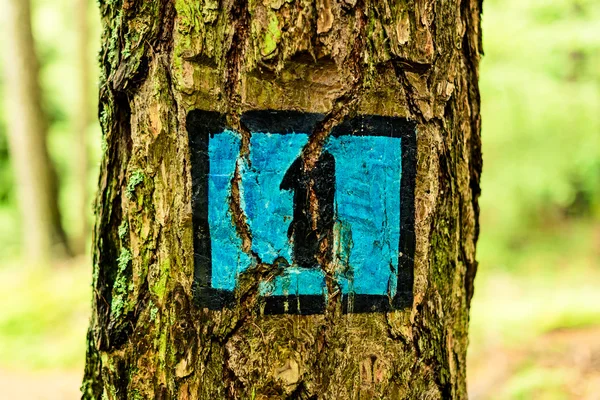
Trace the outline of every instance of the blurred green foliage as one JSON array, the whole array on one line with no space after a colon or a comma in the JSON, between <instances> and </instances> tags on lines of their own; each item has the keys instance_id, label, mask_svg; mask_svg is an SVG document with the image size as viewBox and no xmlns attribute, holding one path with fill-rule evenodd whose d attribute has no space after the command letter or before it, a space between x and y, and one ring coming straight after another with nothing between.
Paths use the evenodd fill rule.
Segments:
<instances>
[{"instance_id":1,"label":"blurred green foliage","mask_svg":"<svg viewBox=\"0 0 600 400\"><path fill-rule=\"evenodd\" d=\"M486 357L490 349L525 346L550 331L560 328L578 328L600 323L600 195L600 2L593 0L484 0L483 30L485 55L481 67L484 170L482 178L481 217L481 235L478 250L480 265L472 309L470 358ZM22 269L18 261L20 236L13 179L9 160L2 103L11 100L0 96L0 276L0 344L0 366L43 367L81 367L90 287L89 268L30 271ZM61 179L61 203L65 225L69 234L77 233L79 191L75 180L73 151L76 134L72 125L76 97L75 31L73 9L67 0L34 0L34 28L42 67L40 78L44 92L44 103L50 118L50 149ZM528 360L498 393L503 398L566 398L554 389L562 383L562 371L541 369ZM98 124L90 127L93 163L97 167L101 151ZM99 39L97 15L92 6L93 43L89 54L95 53ZM90 173L90 192L95 187L97 171L95 167ZM535 397L544 386L554 393L549 397Z\"/></svg>"},{"instance_id":2,"label":"blurred green foliage","mask_svg":"<svg viewBox=\"0 0 600 400\"><path fill-rule=\"evenodd\" d=\"M560 224L580 219L597 219L600 215L600 2L589 0L504 0L486 0L483 17L484 49L486 53L481 65L484 171L482 180L481 217L482 235L478 252L484 267L514 268L518 266L514 256L539 239L539 231L559 229Z\"/></svg>"},{"instance_id":3,"label":"blurred green foliage","mask_svg":"<svg viewBox=\"0 0 600 400\"><path fill-rule=\"evenodd\" d=\"M586 366L549 368L542 352L530 354L529 349L552 332L565 330L574 333L591 326L600 326L600 155L600 3L593 0L484 0L483 30L485 56L482 60L480 78L482 104L484 172L482 177L481 218L481 234L478 246L479 269L471 312L469 362L469 389L484 385L479 398L494 399L560 399L583 398L574 388L584 388L585 378L578 380L572 376L585 374ZM495 363L491 373L485 370L488 363Z\"/></svg>"}]
</instances>

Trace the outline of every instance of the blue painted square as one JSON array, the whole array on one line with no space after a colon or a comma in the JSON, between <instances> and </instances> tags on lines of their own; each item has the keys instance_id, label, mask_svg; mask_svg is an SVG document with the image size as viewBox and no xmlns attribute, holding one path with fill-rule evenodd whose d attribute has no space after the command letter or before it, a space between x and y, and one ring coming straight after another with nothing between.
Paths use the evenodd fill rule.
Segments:
<instances>
[{"instance_id":1,"label":"blue painted square","mask_svg":"<svg viewBox=\"0 0 600 400\"><path fill-rule=\"evenodd\" d=\"M259 290L265 305L264 312L309 314L324 312L328 294L324 270L332 271L342 293L342 312L367 312L391 310L409 306L412 302L414 235L414 191L416 167L416 133L414 123L398 117L361 116L344 121L332 129L315 167L309 170L303 167L304 159L300 156L310 137L323 115L288 111L252 111L242 115L242 121L251 131L248 157L240 157L241 135L228 128L223 115L214 112L195 110L188 114L186 122L189 134L194 236L194 295L198 305L216 310L234 305L239 275L259 259L265 263L286 264L281 275L268 282L260 282ZM252 238L252 256L244 252L230 210L231 183L237 166L240 173L240 201ZM317 203L307 200L316 195Z\"/></svg>"},{"instance_id":2,"label":"blue painted square","mask_svg":"<svg viewBox=\"0 0 600 400\"><path fill-rule=\"evenodd\" d=\"M336 219L334 231L335 244L334 258L340 264L338 280L346 293L382 295L395 295L400 224L401 138L378 136L341 136L330 138L325 147L336 159L336 186L335 197ZM293 212L292 192L279 190L285 173L300 153L309 138L305 133L285 134L253 133L250 147L250 165L241 164L242 190L242 203L253 238L253 250L266 262L272 262L278 257L283 257L293 265L291 245L287 233ZM234 290L237 275L251 264L251 259L240 250L241 245L229 212L229 195L240 146L240 138L237 133L228 130L209 138L210 173L209 178L209 219L212 253L212 286L217 289ZM263 295L320 295L326 292L323 270L292 266L273 283L262 287Z\"/></svg>"}]
</instances>

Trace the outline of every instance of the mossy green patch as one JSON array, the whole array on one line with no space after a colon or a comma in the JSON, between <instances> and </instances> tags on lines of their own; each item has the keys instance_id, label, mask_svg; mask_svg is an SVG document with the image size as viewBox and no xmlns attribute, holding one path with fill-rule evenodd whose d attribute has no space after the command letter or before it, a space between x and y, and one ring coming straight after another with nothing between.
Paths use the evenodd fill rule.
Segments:
<instances>
[{"instance_id":1,"label":"mossy green patch","mask_svg":"<svg viewBox=\"0 0 600 400\"><path fill-rule=\"evenodd\" d=\"M125 273L128 266L132 259L132 254L128 249L123 247L119 257L117 260L118 270L113 287L113 295L111 303L111 315L116 316L121 315L126 305L126 296L129 289L130 291L130 286L128 283L128 275Z\"/></svg>"},{"instance_id":2,"label":"mossy green patch","mask_svg":"<svg viewBox=\"0 0 600 400\"><path fill-rule=\"evenodd\" d=\"M166 329L162 329L161 332L159 339L159 347L158 351L159 361L161 367L164 368L166 364L166 360L167 356L166 354L167 348L167 340L168 338Z\"/></svg>"},{"instance_id":3,"label":"mossy green patch","mask_svg":"<svg viewBox=\"0 0 600 400\"><path fill-rule=\"evenodd\" d=\"M170 261L166 260L161 266L159 273L160 275L156 282L151 286L151 292L159 298L162 299L166 291L166 287L170 270Z\"/></svg>"},{"instance_id":4,"label":"mossy green patch","mask_svg":"<svg viewBox=\"0 0 600 400\"><path fill-rule=\"evenodd\" d=\"M156 307L153 303L150 308L150 319L151 321L155 321L158 313L158 307Z\"/></svg>"},{"instance_id":5,"label":"mossy green patch","mask_svg":"<svg viewBox=\"0 0 600 400\"><path fill-rule=\"evenodd\" d=\"M135 190L137 186L143 182L145 177L144 173L140 170L135 170L132 174L127 185L126 192L126 198L130 198L135 194Z\"/></svg>"},{"instance_id":6,"label":"mossy green patch","mask_svg":"<svg viewBox=\"0 0 600 400\"><path fill-rule=\"evenodd\" d=\"M261 52L263 56L267 56L271 54L276 50L278 42L281 36L281 32L279 28L279 21L276 13L270 12L268 25L263 38L263 42L261 46Z\"/></svg>"},{"instance_id":7,"label":"mossy green patch","mask_svg":"<svg viewBox=\"0 0 600 400\"><path fill-rule=\"evenodd\" d=\"M127 234L129 229L128 221L127 220L123 220L119 226L118 229L118 234L120 239L123 240Z\"/></svg>"},{"instance_id":8,"label":"mossy green patch","mask_svg":"<svg viewBox=\"0 0 600 400\"><path fill-rule=\"evenodd\" d=\"M124 272L129 263L132 259L132 255L130 251L126 248L122 248L121 251L120 255L118 259L118 271L120 274Z\"/></svg>"}]
</instances>

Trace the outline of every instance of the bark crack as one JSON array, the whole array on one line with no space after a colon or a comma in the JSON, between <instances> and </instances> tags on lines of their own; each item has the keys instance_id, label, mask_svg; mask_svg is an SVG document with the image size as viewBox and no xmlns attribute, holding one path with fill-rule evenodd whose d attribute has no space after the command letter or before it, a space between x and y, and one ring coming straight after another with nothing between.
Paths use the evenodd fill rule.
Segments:
<instances>
[{"instance_id":1,"label":"bark crack","mask_svg":"<svg viewBox=\"0 0 600 400\"><path fill-rule=\"evenodd\" d=\"M364 39L367 25L367 19L364 2L359 0L354 9L357 20L360 40L355 40L348 62L353 78L348 90L336 98L332 107L323 120L318 123L302 151L303 166L305 173L309 174L316 167L332 129L351 113L361 98L366 79L363 66L363 55L365 48L365 43ZM330 246L321 246L317 259L323 262L321 267L324 271L328 295L326 310L327 318L332 318L329 324L333 324L333 315L341 298L342 290L340 285L335 276L334 263L324 252ZM311 199L314 209L318 210L317 199ZM309 186L309 192L313 190L314 182L310 181Z\"/></svg>"}]
</instances>

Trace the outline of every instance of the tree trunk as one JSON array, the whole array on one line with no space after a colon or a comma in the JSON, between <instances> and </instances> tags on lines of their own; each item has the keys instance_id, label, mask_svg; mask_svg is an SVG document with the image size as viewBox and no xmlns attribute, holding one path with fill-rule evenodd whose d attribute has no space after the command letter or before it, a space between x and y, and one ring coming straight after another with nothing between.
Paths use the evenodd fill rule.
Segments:
<instances>
[{"instance_id":1,"label":"tree trunk","mask_svg":"<svg viewBox=\"0 0 600 400\"><path fill-rule=\"evenodd\" d=\"M90 0L75 0L75 6L77 18L76 25L76 36L77 42L76 49L78 61L78 101L74 116L75 142L78 146L76 165L76 171L79 189L81 193L80 198L81 203L80 220L80 234L77 241L75 250L80 254L85 253L90 231L91 207L88 191L89 156L88 143L89 128L92 121L92 104L91 97L92 69L90 57L90 26L88 17Z\"/></svg>"},{"instance_id":2,"label":"tree trunk","mask_svg":"<svg viewBox=\"0 0 600 400\"><path fill-rule=\"evenodd\" d=\"M94 244L94 309L89 334L83 398L277 399L282 398L356 399L361 398L466 398L466 361L468 314L476 269L475 252L478 230L479 177L481 168L478 75L481 3L476 0L399 2L381 0L159 1L104 1L100 9L104 21L100 118L106 146L99 183Z\"/></svg>"},{"instance_id":3,"label":"tree trunk","mask_svg":"<svg viewBox=\"0 0 600 400\"><path fill-rule=\"evenodd\" d=\"M38 81L38 67L31 27L30 4L28 0L6 0L4 21L6 37L11 39L6 41L6 58L4 63L6 82L8 135L10 151L16 178L19 205L22 215L24 255L33 262L40 263L47 262L54 254L63 256L69 253L65 234L62 227L58 203L58 195L57 178L47 148L46 140L47 130L47 120L42 105L41 93Z\"/></svg>"}]
</instances>

